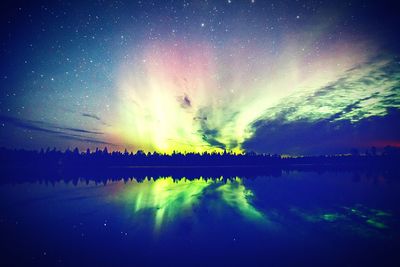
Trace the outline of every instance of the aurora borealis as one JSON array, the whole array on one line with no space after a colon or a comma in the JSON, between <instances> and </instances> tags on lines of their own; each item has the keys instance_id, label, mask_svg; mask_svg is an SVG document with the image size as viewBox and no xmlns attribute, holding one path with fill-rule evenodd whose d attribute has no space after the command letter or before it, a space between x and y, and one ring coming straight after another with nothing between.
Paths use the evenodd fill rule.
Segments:
<instances>
[{"instance_id":1,"label":"aurora borealis","mask_svg":"<svg viewBox=\"0 0 400 267\"><path fill-rule=\"evenodd\" d=\"M184 152L227 151L241 152L248 151L294 154L347 153L353 147L364 149L374 146L381 148L387 145L400 146L400 67L395 10L389 2L355 1L341 1L333 3L321 1L233 1L138 1L134 2L108 1L71 2L11 4L2 8L2 20L5 30L1 42L0 146L15 148L40 149L45 147L92 149L106 146L112 150L122 150L170 153L174 151Z\"/></svg>"}]
</instances>

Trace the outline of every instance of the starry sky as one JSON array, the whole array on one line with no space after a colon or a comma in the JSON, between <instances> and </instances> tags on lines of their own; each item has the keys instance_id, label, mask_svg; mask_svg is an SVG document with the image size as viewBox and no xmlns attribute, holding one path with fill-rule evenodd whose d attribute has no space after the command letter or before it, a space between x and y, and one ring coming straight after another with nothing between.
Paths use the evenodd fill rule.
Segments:
<instances>
[{"instance_id":1,"label":"starry sky","mask_svg":"<svg viewBox=\"0 0 400 267\"><path fill-rule=\"evenodd\" d=\"M206 1L144 1L6 1L1 3L0 81L0 147L32 149L51 148L63 149L77 147L82 150L107 147L111 150L138 150L163 152L246 151L299 155L347 153L354 147L362 150L374 146L381 148L387 145L400 146L400 33L394 1L276 1L244 0Z\"/></svg>"}]
</instances>

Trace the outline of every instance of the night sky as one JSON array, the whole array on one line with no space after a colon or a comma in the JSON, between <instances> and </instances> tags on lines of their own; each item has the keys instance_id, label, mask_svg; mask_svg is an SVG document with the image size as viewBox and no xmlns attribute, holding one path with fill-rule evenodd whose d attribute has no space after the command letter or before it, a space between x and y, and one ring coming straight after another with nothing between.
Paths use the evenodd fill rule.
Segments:
<instances>
[{"instance_id":1,"label":"night sky","mask_svg":"<svg viewBox=\"0 0 400 267\"><path fill-rule=\"evenodd\" d=\"M400 146L400 34L397 7L389 1L268 1L253 0L199 1L144 1L13 1L1 3L0 82L0 147L32 149L101 148L107 146L109 150L137 150L165 152L243 151L291 154L347 153L354 147L364 150L371 147Z\"/></svg>"}]
</instances>

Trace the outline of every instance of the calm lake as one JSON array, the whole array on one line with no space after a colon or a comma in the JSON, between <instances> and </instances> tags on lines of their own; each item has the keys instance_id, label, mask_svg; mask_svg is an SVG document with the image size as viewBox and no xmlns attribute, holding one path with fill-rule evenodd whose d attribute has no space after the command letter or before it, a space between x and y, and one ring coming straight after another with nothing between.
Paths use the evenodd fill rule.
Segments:
<instances>
[{"instance_id":1,"label":"calm lake","mask_svg":"<svg viewBox=\"0 0 400 267\"><path fill-rule=\"evenodd\" d=\"M288 172L276 177L271 176L191 179L168 177L137 179L133 177L128 179L99 182L89 179L82 179L75 182L59 180L55 182L43 181L13 184L7 183L0 185L0 196L1 266L171 266L400 266L400 178L392 175L345 172Z\"/></svg>"}]
</instances>

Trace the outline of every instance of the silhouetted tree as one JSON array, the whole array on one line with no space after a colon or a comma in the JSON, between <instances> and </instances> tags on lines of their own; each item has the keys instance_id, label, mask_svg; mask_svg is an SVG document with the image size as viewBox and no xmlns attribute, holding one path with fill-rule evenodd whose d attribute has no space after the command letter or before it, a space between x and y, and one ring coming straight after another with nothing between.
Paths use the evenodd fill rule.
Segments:
<instances>
[{"instance_id":1,"label":"silhouetted tree","mask_svg":"<svg viewBox=\"0 0 400 267\"><path fill-rule=\"evenodd\" d=\"M354 156L359 156L359 150L356 148L352 148L350 151L351 155Z\"/></svg>"},{"instance_id":2,"label":"silhouetted tree","mask_svg":"<svg viewBox=\"0 0 400 267\"><path fill-rule=\"evenodd\" d=\"M374 146L371 147L371 152L372 156L376 156L377 154L377 148Z\"/></svg>"},{"instance_id":3,"label":"silhouetted tree","mask_svg":"<svg viewBox=\"0 0 400 267\"><path fill-rule=\"evenodd\" d=\"M384 147L384 155L391 156L396 156L400 155L400 148L388 145Z\"/></svg>"}]
</instances>

